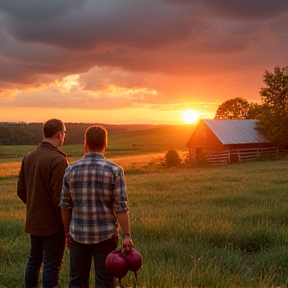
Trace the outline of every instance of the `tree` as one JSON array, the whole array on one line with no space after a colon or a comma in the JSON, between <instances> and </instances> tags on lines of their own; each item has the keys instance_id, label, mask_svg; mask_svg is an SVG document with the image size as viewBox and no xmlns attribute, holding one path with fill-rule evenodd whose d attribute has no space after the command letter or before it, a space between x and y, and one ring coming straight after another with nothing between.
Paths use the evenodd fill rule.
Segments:
<instances>
[{"instance_id":1,"label":"tree","mask_svg":"<svg viewBox=\"0 0 288 288\"><path fill-rule=\"evenodd\" d=\"M263 109L262 105L253 102L249 104L249 108L246 116L246 119L260 119L260 117L261 117L263 113Z\"/></svg>"},{"instance_id":2,"label":"tree","mask_svg":"<svg viewBox=\"0 0 288 288\"><path fill-rule=\"evenodd\" d=\"M281 69L277 65L274 69L274 72L265 71L264 80L263 80L266 85L265 89L261 87L260 94L262 102L262 113L260 117L259 116L260 121L258 125L257 130L261 132L265 137L279 146L279 148L287 147L288 143L288 66Z\"/></svg>"},{"instance_id":3,"label":"tree","mask_svg":"<svg viewBox=\"0 0 288 288\"><path fill-rule=\"evenodd\" d=\"M216 112L214 119L241 119L246 118L246 116L249 110L249 105L248 101L240 97L235 97L237 98L230 99L224 102L220 105L219 106Z\"/></svg>"}]
</instances>

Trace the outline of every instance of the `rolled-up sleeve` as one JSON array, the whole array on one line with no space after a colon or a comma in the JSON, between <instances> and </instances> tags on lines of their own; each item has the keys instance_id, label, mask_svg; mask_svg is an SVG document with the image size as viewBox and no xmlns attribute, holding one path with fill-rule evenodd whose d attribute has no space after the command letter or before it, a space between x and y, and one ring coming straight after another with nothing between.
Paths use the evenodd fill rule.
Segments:
<instances>
[{"instance_id":1,"label":"rolled-up sleeve","mask_svg":"<svg viewBox=\"0 0 288 288\"><path fill-rule=\"evenodd\" d=\"M126 185L124 173L123 169L119 169L114 175L115 176L114 183L114 189L113 193L114 197L113 206L113 210L114 210L116 214L123 213L129 210L129 208L127 204L128 198L126 189Z\"/></svg>"},{"instance_id":2,"label":"rolled-up sleeve","mask_svg":"<svg viewBox=\"0 0 288 288\"><path fill-rule=\"evenodd\" d=\"M66 208L66 209L71 207L71 199L69 191L69 185L68 178L69 172L69 168L70 167L66 168L63 179L63 183L62 188L60 202L60 207L64 209Z\"/></svg>"}]
</instances>

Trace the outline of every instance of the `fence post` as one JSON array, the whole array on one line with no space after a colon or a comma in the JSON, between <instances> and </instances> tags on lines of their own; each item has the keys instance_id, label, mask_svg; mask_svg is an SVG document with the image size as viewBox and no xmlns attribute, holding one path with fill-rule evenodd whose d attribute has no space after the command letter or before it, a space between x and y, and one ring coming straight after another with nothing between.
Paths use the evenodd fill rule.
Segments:
<instances>
[{"instance_id":1,"label":"fence post","mask_svg":"<svg viewBox=\"0 0 288 288\"><path fill-rule=\"evenodd\" d=\"M237 151L238 157L238 161L241 162L241 156L239 148Z\"/></svg>"}]
</instances>

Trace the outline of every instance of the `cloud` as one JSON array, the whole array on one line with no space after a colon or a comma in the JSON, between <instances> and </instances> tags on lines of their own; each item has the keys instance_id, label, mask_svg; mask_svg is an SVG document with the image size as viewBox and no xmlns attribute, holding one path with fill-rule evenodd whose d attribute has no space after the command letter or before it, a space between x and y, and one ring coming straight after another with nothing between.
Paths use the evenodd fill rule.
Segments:
<instances>
[{"instance_id":1,"label":"cloud","mask_svg":"<svg viewBox=\"0 0 288 288\"><path fill-rule=\"evenodd\" d=\"M288 63L287 47L288 43L288 2L284 0L252 0L247 2L238 0L185 0L108 0L104 1L86 0L52 0L48 1L28 0L24 1L10 0L0 0L0 106L47 107L70 107L80 109L92 107L109 109L139 107L168 107L174 103L180 103L182 108L190 103L216 103L238 96L253 100L258 97L264 71L273 69L275 65L284 66ZM74 79L74 86L70 81Z\"/></svg>"},{"instance_id":2,"label":"cloud","mask_svg":"<svg viewBox=\"0 0 288 288\"><path fill-rule=\"evenodd\" d=\"M202 3L212 12L218 15L218 17L223 17L233 19L238 19L241 21L247 20L251 21L264 20L270 20L281 15L288 10L288 5L287 1L283 0L273 0L275 1L263 0L265 1L259 0L246 1L232 0L231 1L223 0L216 1L210 0L201 0Z\"/></svg>"},{"instance_id":3,"label":"cloud","mask_svg":"<svg viewBox=\"0 0 288 288\"><path fill-rule=\"evenodd\" d=\"M101 2L97 1L83 1L81 9L72 9L67 2L55 5L58 2L53 1L42 5L38 2L34 0L25 1L25 7L20 7L15 9L16 4L4 0L2 5L4 22L7 30L17 39L24 42L28 42L41 43L73 50L88 50L104 46L118 47L125 46L150 49L148 48L161 47L168 43L176 41L186 35L189 31L185 19L182 18L183 10L155 1L113 1L109 0ZM82 3L78 2L76 8ZM39 15L44 15L42 20ZM59 12L57 6L60 6ZM20 14L23 9L24 13Z\"/></svg>"}]
</instances>

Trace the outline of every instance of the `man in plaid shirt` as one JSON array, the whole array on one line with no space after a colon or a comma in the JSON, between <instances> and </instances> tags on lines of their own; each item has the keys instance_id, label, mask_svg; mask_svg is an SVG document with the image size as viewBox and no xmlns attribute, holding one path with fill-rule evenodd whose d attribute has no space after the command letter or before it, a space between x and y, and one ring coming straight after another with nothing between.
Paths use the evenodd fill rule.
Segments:
<instances>
[{"instance_id":1,"label":"man in plaid shirt","mask_svg":"<svg viewBox=\"0 0 288 288\"><path fill-rule=\"evenodd\" d=\"M65 171L60 201L62 217L66 234L68 248L70 248L70 280L69 287L89 287L90 268L92 257L94 261L95 273L95 284L96 288L114 287L113 276L106 271L105 264L106 258L110 252L117 248L118 244L119 227L124 235L123 247L128 247L133 245L130 232L129 209L127 205L127 195L123 168L114 163L106 160L104 156L107 143L107 132L105 128L95 125L88 128L85 133L85 139L84 144L85 154L83 158L71 164Z\"/></svg>"}]
</instances>

